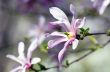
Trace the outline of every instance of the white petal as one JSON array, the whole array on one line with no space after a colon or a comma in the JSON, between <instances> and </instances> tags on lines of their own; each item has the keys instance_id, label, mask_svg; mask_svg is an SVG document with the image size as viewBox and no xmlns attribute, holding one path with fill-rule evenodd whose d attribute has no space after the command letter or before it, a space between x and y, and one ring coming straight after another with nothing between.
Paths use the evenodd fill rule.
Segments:
<instances>
[{"instance_id":1,"label":"white petal","mask_svg":"<svg viewBox=\"0 0 110 72\"><path fill-rule=\"evenodd\" d=\"M24 67L21 72L26 72L26 67Z\"/></svg>"},{"instance_id":2,"label":"white petal","mask_svg":"<svg viewBox=\"0 0 110 72\"><path fill-rule=\"evenodd\" d=\"M39 23L38 23L40 27L43 27L46 21L44 16L40 16L39 21Z\"/></svg>"},{"instance_id":3,"label":"white petal","mask_svg":"<svg viewBox=\"0 0 110 72\"><path fill-rule=\"evenodd\" d=\"M45 39L45 34L41 34L38 40L39 40L38 43L38 45L42 45L41 44Z\"/></svg>"},{"instance_id":4,"label":"white petal","mask_svg":"<svg viewBox=\"0 0 110 72\"><path fill-rule=\"evenodd\" d=\"M36 37L38 34L37 35L38 25L33 25L31 29L29 31L28 36L34 38L32 37Z\"/></svg>"},{"instance_id":5,"label":"white petal","mask_svg":"<svg viewBox=\"0 0 110 72\"><path fill-rule=\"evenodd\" d=\"M23 42L20 42L18 45L18 51L19 57L20 59L24 59L25 58L24 53L24 48L25 46Z\"/></svg>"},{"instance_id":6,"label":"white petal","mask_svg":"<svg viewBox=\"0 0 110 72\"><path fill-rule=\"evenodd\" d=\"M58 19L60 22L65 24L68 30L70 29L70 24L68 19L65 13L60 9L56 7L51 7L50 10L51 15L52 14L54 18Z\"/></svg>"},{"instance_id":7,"label":"white petal","mask_svg":"<svg viewBox=\"0 0 110 72\"><path fill-rule=\"evenodd\" d=\"M99 14L102 15L104 12L106 8L110 3L110 0L104 0L102 4L102 5L99 10Z\"/></svg>"},{"instance_id":8,"label":"white petal","mask_svg":"<svg viewBox=\"0 0 110 72\"><path fill-rule=\"evenodd\" d=\"M36 39L35 41L34 39L28 49L27 56L27 57L29 61L32 55L32 52L37 48L38 44L38 40Z\"/></svg>"},{"instance_id":9,"label":"white petal","mask_svg":"<svg viewBox=\"0 0 110 72\"><path fill-rule=\"evenodd\" d=\"M55 18L61 21L66 19L67 20L68 19L64 12L60 9L56 7L53 7L49 8L50 12L53 16Z\"/></svg>"},{"instance_id":10,"label":"white petal","mask_svg":"<svg viewBox=\"0 0 110 72\"><path fill-rule=\"evenodd\" d=\"M97 0L91 0L91 2L95 2Z\"/></svg>"},{"instance_id":11,"label":"white petal","mask_svg":"<svg viewBox=\"0 0 110 72\"><path fill-rule=\"evenodd\" d=\"M70 4L70 11L72 12L73 16L75 15L76 11L75 6L74 8L73 4Z\"/></svg>"},{"instance_id":12,"label":"white petal","mask_svg":"<svg viewBox=\"0 0 110 72\"><path fill-rule=\"evenodd\" d=\"M11 72L17 72L23 68L20 66L19 66L15 68L10 71Z\"/></svg>"},{"instance_id":13,"label":"white petal","mask_svg":"<svg viewBox=\"0 0 110 72\"><path fill-rule=\"evenodd\" d=\"M79 24L78 28L82 28L84 25L86 20L85 16L81 21L80 26Z\"/></svg>"},{"instance_id":14,"label":"white petal","mask_svg":"<svg viewBox=\"0 0 110 72\"><path fill-rule=\"evenodd\" d=\"M59 25L63 23L64 22L58 21L53 21L55 22L50 22L50 24L54 25L58 25L59 23Z\"/></svg>"},{"instance_id":15,"label":"white petal","mask_svg":"<svg viewBox=\"0 0 110 72\"><path fill-rule=\"evenodd\" d=\"M51 36L56 36L67 37L64 33L59 32L55 31L56 32L52 32L52 33L48 35Z\"/></svg>"},{"instance_id":16,"label":"white petal","mask_svg":"<svg viewBox=\"0 0 110 72\"><path fill-rule=\"evenodd\" d=\"M78 47L79 40L75 39L72 43L72 48L73 50L76 49L77 45Z\"/></svg>"},{"instance_id":17,"label":"white petal","mask_svg":"<svg viewBox=\"0 0 110 72\"><path fill-rule=\"evenodd\" d=\"M12 55L6 55L6 57L11 59L21 64L23 64L18 58Z\"/></svg>"},{"instance_id":18,"label":"white petal","mask_svg":"<svg viewBox=\"0 0 110 72\"><path fill-rule=\"evenodd\" d=\"M35 57L37 58L33 58L31 61L31 64L36 64L40 62L41 60L42 59Z\"/></svg>"}]
</instances>

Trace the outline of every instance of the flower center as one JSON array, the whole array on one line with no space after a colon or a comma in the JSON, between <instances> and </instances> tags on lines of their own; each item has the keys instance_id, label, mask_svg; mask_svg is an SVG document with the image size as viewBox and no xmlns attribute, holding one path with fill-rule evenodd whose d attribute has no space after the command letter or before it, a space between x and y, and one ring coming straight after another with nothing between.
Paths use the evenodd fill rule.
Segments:
<instances>
[{"instance_id":1,"label":"flower center","mask_svg":"<svg viewBox=\"0 0 110 72\"><path fill-rule=\"evenodd\" d=\"M67 35L68 38L71 39L75 37L75 35L71 32L66 32L63 34Z\"/></svg>"},{"instance_id":2,"label":"flower center","mask_svg":"<svg viewBox=\"0 0 110 72\"><path fill-rule=\"evenodd\" d=\"M25 65L27 70L28 69L31 67L31 64L26 63Z\"/></svg>"}]
</instances>

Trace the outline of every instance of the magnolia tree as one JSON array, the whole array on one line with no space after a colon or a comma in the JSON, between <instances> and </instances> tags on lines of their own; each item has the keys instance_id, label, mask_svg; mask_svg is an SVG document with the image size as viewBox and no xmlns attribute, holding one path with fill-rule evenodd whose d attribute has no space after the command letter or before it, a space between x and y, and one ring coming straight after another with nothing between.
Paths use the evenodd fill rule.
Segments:
<instances>
[{"instance_id":1,"label":"magnolia tree","mask_svg":"<svg viewBox=\"0 0 110 72\"><path fill-rule=\"evenodd\" d=\"M110 36L110 30L108 30L105 32L100 32L90 33L91 28L84 28L82 27L87 25L86 24L87 18L86 17L88 13L92 16L94 16L93 12L94 14L95 12L95 16L102 16L106 9L109 5L110 4L110 0L90 0L91 5L92 3L92 8L90 9L86 12L86 10L81 14L76 13L77 11L76 7L72 4L70 4L69 9L70 12L72 16L71 22L67 13L67 16L65 12L65 11L56 6L57 7L47 7L51 15L51 19L52 17L56 19L55 21L50 21L46 22L47 18L42 15L43 16L38 17L39 20L38 21L37 25L35 24L29 31L26 38L27 40L27 41L31 42L31 43L27 51L27 53L26 55L24 51L25 47L25 43L27 42L19 42L18 45L18 55L17 57L13 55L7 54L6 57L13 60L14 61L18 62L20 65L17 67L9 71L10 72L29 72L33 71L36 72L45 71L54 68L56 68L58 72L62 72L62 68L68 68L69 66L74 64L74 63L79 61L88 56L95 51L100 48L104 48L110 41L109 39L105 44L102 45L101 46L93 35L103 35ZM73 52L75 52L78 46L79 43L80 45L80 40L82 40L83 41L85 37L90 37L91 40L94 44L95 45L90 48L86 48L88 49L83 48L79 49L79 52L86 51L88 52L77 59L72 61L67 60L66 55L67 57L67 51L69 54L69 50L67 49L72 48L73 50ZM57 62L56 61L56 65L54 65L51 67L46 66L40 61L43 61L43 59L38 57L32 58L32 53L37 49L42 50L42 48L46 51L47 55L50 55L49 51L52 49L59 51L54 55L58 55L55 57L53 57L53 59L55 58ZM27 9L24 11L27 11L31 9L36 7L35 5L37 2L37 0L19 0L19 5L18 7L22 10ZM41 3L47 3L45 4L51 3L55 4L57 0L44 0L47 2L43 2L43 0L41 0ZM34 68L34 65L38 65L36 66ZM53 50L53 54L54 52L54 50ZM36 67L38 66L39 68ZM39 3L39 0L38 1ZM110 24L110 21L109 22Z\"/></svg>"}]
</instances>

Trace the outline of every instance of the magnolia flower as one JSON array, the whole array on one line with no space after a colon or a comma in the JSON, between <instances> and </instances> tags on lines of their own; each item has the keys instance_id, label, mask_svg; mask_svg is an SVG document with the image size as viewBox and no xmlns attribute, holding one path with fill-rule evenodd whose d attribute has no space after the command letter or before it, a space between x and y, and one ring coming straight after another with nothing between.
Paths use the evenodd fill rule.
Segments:
<instances>
[{"instance_id":1,"label":"magnolia flower","mask_svg":"<svg viewBox=\"0 0 110 72\"><path fill-rule=\"evenodd\" d=\"M77 30L82 27L83 27L83 26L85 22L85 17L82 19L75 19L74 15L75 13L75 9L73 5L71 3L70 7L70 11L71 11L73 15L72 22L70 23L65 13L60 9L56 7L52 7L50 8L50 12L53 16L53 17L57 19L59 21L52 22L50 23L57 24L58 24L62 26L66 31L67 32L54 32L48 35L48 37L52 37L50 36L54 37L54 39L49 41L48 43L48 47L51 48L52 48L57 45L63 42L65 42L63 49L62 48L58 55L58 59L60 63L62 59L64 54L67 49L69 45L72 45L72 47L74 50L77 46L79 41L80 40L76 39Z\"/></svg>"},{"instance_id":2,"label":"magnolia flower","mask_svg":"<svg viewBox=\"0 0 110 72\"><path fill-rule=\"evenodd\" d=\"M20 42L18 45L18 52L19 56L17 57L13 56L15 55L9 55L11 54L6 55L6 57L11 59L21 64L21 65L14 69L9 72L26 72L26 70L29 70L33 64L39 63L41 60L41 59L37 57L33 58L31 58L32 54L32 53L37 47L37 40L34 40L31 44L28 49L27 56L24 55L24 50L25 46L23 42Z\"/></svg>"},{"instance_id":3,"label":"magnolia flower","mask_svg":"<svg viewBox=\"0 0 110 72\"><path fill-rule=\"evenodd\" d=\"M38 24L39 25L34 25L30 31L29 30L28 36L32 38L32 40L33 40L37 39L38 41L38 45L39 45L44 41L45 37L45 29L46 31L45 22L45 17L44 16L40 16L39 20L37 21L39 21Z\"/></svg>"},{"instance_id":4,"label":"magnolia flower","mask_svg":"<svg viewBox=\"0 0 110 72\"><path fill-rule=\"evenodd\" d=\"M98 11L100 15L102 15L107 7L110 3L110 0L91 0L93 3L93 7L95 7Z\"/></svg>"}]
</instances>

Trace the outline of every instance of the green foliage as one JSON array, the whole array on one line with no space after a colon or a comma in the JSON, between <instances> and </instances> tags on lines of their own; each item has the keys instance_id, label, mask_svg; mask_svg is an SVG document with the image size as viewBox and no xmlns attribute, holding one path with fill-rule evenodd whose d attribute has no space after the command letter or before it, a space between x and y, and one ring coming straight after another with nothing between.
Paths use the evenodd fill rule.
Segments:
<instances>
[{"instance_id":1,"label":"green foliage","mask_svg":"<svg viewBox=\"0 0 110 72\"><path fill-rule=\"evenodd\" d=\"M93 36L89 36L90 41L94 44L97 44L98 43L95 37L92 35Z\"/></svg>"},{"instance_id":2,"label":"green foliage","mask_svg":"<svg viewBox=\"0 0 110 72\"><path fill-rule=\"evenodd\" d=\"M47 49L48 45L47 47L47 42L43 42L40 46L40 48L39 48L42 52L47 53L48 51L48 47Z\"/></svg>"},{"instance_id":3,"label":"green foliage","mask_svg":"<svg viewBox=\"0 0 110 72\"><path fill-rule=\"evenodd\" d=\"M89 30L89 28L85 29L84 28L80 28L80 34L78 35L78 39L81 40L83 40L85 36L87 36L89 33L90 28Z\"/></svg>"},{"instance_id":4,"label":"green foliage","mask_svg":"<svg viewBox=\"0 0 110 72\"><path fill-rule=\"evenodd\" d=\"M107 32L107 36L110 36L110 28Z\"/></svg>"},{"instance_id":5,"label":"green foliage","mask_svg":"<svg viewBox=\"0 0 110 72\"><path fill-rule=\"evenodd\" d=\"M38 66L39 64L40 70L47 70L47 68L43 65L39 63Z\"/></svg>"},{"instance_id":6,"label":"green foliage","mask_svg":"<svg viewBox=\"0 0 110 72\"><path fill-rule=\"evenodd\" d=\"M32 66L30 70L32 72L34 71L37 72L44 70L45 70L49 69L47 68L43 65L40 63L37 64Z\"/></svg>"},{"instance_id":7,"label":"green foliage","mask_svg":"<svg viewBox=\"0 0 110 72\"><path fill-rule=\"evenodd\" d=\"M90 45L90 49L93 51L97 50L98 49L102 48L102 46L98 44L94 44L96 45Z\"/></svg>"},{"instance_id":8,"label":"green foliage","mask_svg":"<svg viewBox=\"0 0 110 72\"><path fill-rule=\"evenodd\" d=\"M69 34L66 32L63 33L68 36Z\"/></svg>"}]
</instances>

